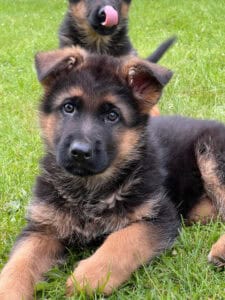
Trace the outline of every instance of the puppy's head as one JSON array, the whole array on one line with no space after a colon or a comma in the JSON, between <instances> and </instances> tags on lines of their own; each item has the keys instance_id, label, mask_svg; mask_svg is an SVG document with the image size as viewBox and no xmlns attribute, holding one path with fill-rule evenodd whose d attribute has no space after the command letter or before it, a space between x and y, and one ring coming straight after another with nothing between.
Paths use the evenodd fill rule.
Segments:
<instances>
[{"instance_id":1,"label":"puppy's head","mask_svg":"<svg viewBox=\"0 0 225 300\"><path fill-rule=\"evenodd\" d=\"M97 1L89 0L70 0L69 3L70 14L74 19L76 23L82 31L90 35L91 34L90 29L100 35L111 35L126 24L126 21L128 17L128 13L129 7L131 0L95 0Z\"/></svg>"},{"instance_id":2,"label":"puppy's head","mask_svg":"<svg viewBox=\"0 0 225 300\"><path fill-rule=\"evenodd\" d=\"M171 78L172 73L166 69L139 59L135 57L129 57L121 59L101 55L90 54L82 49L78 48L67 48L50 52L36 54L36 66L39 79L43 86L45 91L41 106L41 124L48 151L52 152L56 157L57 163L68 172L74 175L87 176L103 173L120 167L138 156L139 150L143 143L143 135L145 131L150 108L157 103L161 95L163 87Z\"/></svg>"}]
</instances>

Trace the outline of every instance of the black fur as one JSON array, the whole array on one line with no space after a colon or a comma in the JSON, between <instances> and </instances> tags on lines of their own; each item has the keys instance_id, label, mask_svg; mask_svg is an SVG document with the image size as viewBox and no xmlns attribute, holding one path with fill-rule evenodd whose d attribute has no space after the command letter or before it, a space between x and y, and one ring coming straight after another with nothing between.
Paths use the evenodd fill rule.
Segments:
<instances>
[{"instance_id":1,"label":"black fur","mask_svg":"<svg viewBox=\"0 0 225 300\"><path fill-rule=\"evenodd\" d=\"M168 49L176 42L177 38L175 36L173 37L172 37L168 39L159 46L147 59L149 61L155 63L157 63Z\"/></svg>"},{"instance_id":2,"label":"black fur","mask_svg":"<svg viewBox=\"0 0 225 300\"><path fill-rule=\"evenodd\" d=\"M220 161L224 159L225 144L222 137L225 135L225 127L224 125L214 121L198 120L185 118L177 116L175 117L161 117L152 119L149 128L154 131L160 144L160 148L163 153L163 157L162 161L167 171L165 186L168 194L174 203L179 213L185 218L187 217L189 212L205 193L204 184L202 180L196 157L196 147L200 144L204 145L204 142L208 140L209 137L216 142L215 155L217 156L218 168L219 170L221 165ZM221 174L222 172L224 175L225 169L223 165Z\"/></svg>"}]
</instances>

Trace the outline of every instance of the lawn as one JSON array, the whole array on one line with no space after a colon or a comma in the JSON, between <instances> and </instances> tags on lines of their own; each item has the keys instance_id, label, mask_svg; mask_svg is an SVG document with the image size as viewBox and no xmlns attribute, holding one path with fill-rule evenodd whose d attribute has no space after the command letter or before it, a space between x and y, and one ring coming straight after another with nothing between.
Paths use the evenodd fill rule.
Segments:
<instances>
[{"instance_id":1,"label":"lawn","mask_svg":"<svg viewBox=\"0 0 225 300\"><path fill-rule=\"evenodd\" d=\"M38 172L38 162L43 152L38 126L37 113L38 101L41 94L41 89L37 81L33 63L33 56L37 51L57 48L57 31L66 7L66 1L58 0L47 1L43 0L0 0L0 142L0 270L6 261L17 235L25 223L26 206L30 198L34 179ZM133 0L130 16L130 36L140 55L144 57L151 53L160 42L175 33L178 37L178 42L162 59L161 64L174 70L175 74L161 101L160 107L163 114L179 114L194 117L216 119L225 122L225 40L224 36L225 26L225 9L224 0L180 0L163 0L159 1L147 0ZM207 264L207 254L211 246L225 229L224 224L218 222L203 226L199 224L183 229L180 236L172 249L158 258L150 265L140 269L117 291L108 299L191 299L225 299L225 272ZM47 282L40 283L37 287L36 299L64 299L64 287L66 278L72 269L74 261L88 254L77 253L70 255L68 263L49 271ZM73 299L86 299L83 294ZM94 299L103 299L99 296L93 296Z\"/></svg>"}]
</instances>

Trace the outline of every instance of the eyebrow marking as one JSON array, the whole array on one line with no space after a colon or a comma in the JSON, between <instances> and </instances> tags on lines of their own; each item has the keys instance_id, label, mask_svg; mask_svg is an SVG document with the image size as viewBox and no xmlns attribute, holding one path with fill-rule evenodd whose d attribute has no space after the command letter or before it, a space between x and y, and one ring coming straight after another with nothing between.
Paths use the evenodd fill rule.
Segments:
<instances>
[{"instance_id":1,"label":"eyebrow marking","mask_svg":"<svg viewBox=\"0 0 225 300\"><path fill-rule=\"evenodd\" d=\"M64 90L57 94L54 99L53 103L53 107L55 108L59 106L63 103L66 98L81 97L84 95L84 92L81 87L73 87L66 90Z\"/></svg>"}]
</instances>

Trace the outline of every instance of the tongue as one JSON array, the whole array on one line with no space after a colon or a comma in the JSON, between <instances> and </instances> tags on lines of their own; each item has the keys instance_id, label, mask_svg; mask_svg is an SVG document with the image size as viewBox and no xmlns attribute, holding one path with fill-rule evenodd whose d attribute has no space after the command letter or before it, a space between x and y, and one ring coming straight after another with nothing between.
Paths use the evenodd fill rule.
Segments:
<instances>
[{"instance_id":1,"label":"tongue","mask_svg":"<svg viewBox=\"0 0 225 300\"><path fill-rule=\"evenodd\" d=\"M105 14L106 18L104 22L100 23L104 26L107 27L111 27L117 25L118 25L118 12L111 6L107 6L109 5L105 6L103 10Z\"/></svg>"}]
</instances>

